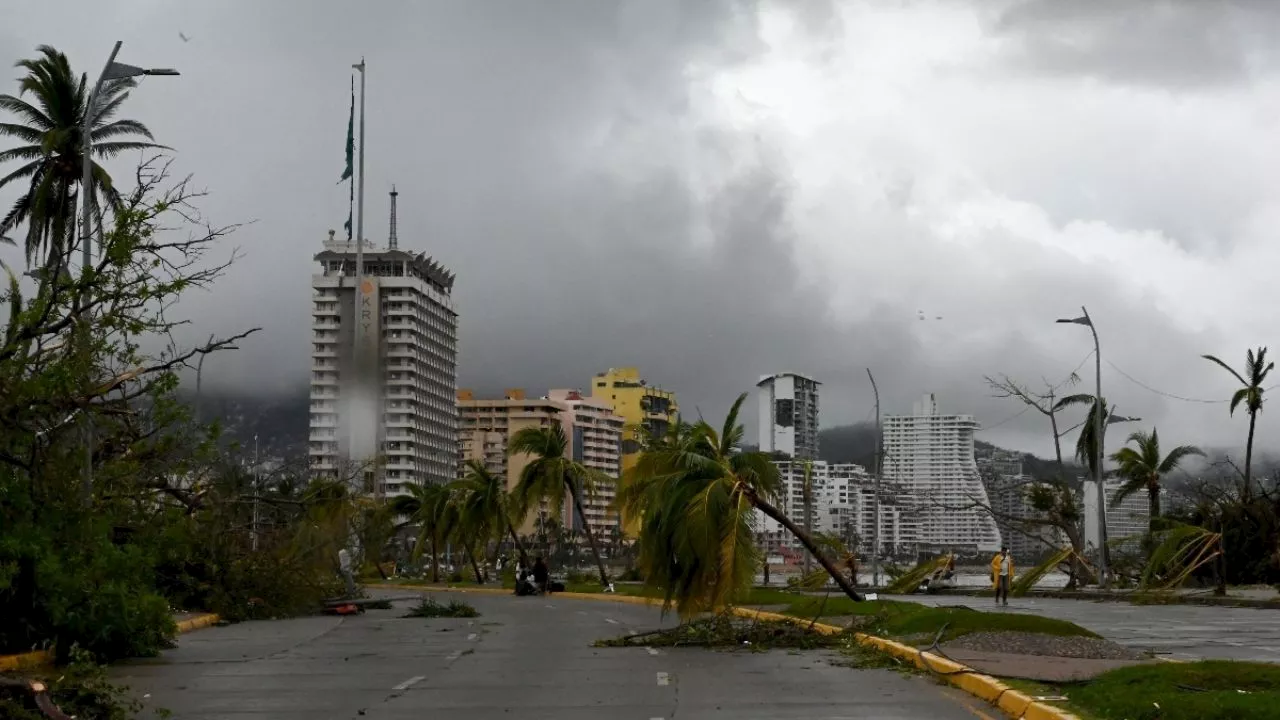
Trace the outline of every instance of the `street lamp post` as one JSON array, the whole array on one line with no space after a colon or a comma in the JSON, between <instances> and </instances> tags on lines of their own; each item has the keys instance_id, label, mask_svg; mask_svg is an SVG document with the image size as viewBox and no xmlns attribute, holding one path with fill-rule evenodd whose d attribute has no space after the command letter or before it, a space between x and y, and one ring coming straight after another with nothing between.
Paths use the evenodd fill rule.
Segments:
<instances>
[{"instance_id":1,"label":"street lamp post","mask_svg":"<svg viewBox=\"0 0 1280 720\"><path fill-rule=\"evenodd\" d=\"M92 214L91 210L92 188L92 131L98 95L105 81L148 75L162 75L171 76L180 74L175 70L162 68L147 69L116 62L116 58L123 42L117 40L104 67L87 100L84 108L81 131L82 173L80 192L81 214L82 272L87 273L92 263ZM91 498L92 487L93 434L92 417L86 413L85 420L86 462L83 475L83 490L86 502Z\"/></svg>"},{"instance_id":2,"label":"street lamp post","mask_svg":"<svg viewBox=\"0 0 1280 720\"><path fill-rule=\"evenodd\" d=\"M1080 324L1089 327L1093 337L1095 348L1096 391L1094 406L1095 456L1094 479L1096 483L1099 500L1098 504L1099 542L1099 564L1100 578L1104 587L1109 584L1108 569L1105 546L1106 526L1105 494L1103 479L1103 460L1104 452L1103 443L1104 427L1102 402L1100 345L1096 328L1086 308L1082 306L1082 316L1068 319L1057 319L1058 323Z\"/></svg>"}]
</instances>

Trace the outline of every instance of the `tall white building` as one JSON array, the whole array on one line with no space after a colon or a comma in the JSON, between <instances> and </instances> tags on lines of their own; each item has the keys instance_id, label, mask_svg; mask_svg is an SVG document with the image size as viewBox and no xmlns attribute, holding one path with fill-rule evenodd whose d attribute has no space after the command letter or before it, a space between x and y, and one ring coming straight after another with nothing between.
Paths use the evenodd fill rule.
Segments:
<instances>
[{"instance_id":1,"label":"tall white building","mask_svg":"<svg viewBox=\"0 0 1280 720\"><path fill-rule=\"evenodd\" d=\"M356 249L354 243L334 240L332 233L315 259L321 270L312 276L313 328L309 457L313 476L357 481L361 490L390 495L401 494L406 483L445 483L455 478L457 451L456 364L457 313L451 295L455 275L428 257L399 249L395 235L394 193L391 238L385 249L364 241L362 287L356 288ZM356 323L360 324L360 345L356 345Z\"/></svg>"},{"instance_id":2,"label":"tall white building","mask_svg":"<svg viewBox=\"0 0 1280 720\"><path fill-rule=\"evenodd\" d=\"M862 466L851 463L828 464L825 460L808 462L811 489L810 519L813 532L833 535L856 547L859 554L865 557L871 551L875 524L874 479ZM914 516L915 504L898 488L887 485L881 487L880 532L879 541L882 555L910 555L919 540L920 522ZM804 495L805 462L777 461L782 486L777 506L798 526L805 527L805 499ZM783 548L798 550L801 546L781 525L761 514L756 514L757 531L767 550L774 552Z\"/></svg>"},{"instance_id":3,"label":"tall white building","mask_svg":"<svg viewBox=\"0 0 1280 720\"><path fill-rule=\"evenodd\" d=\"M1141 536L1148 532L1150 517L1149 499L1145 490L1131 494L1118 503L1114 502L1115 493L1123 486L1123 480L1114 478L1103 481L1106 505L1106 524L1108 545L1132 552L1141 549ZM1099 546L1099 531L1096 482L1084 481L1080 506L1084 521L1084 541L1087 548L1094 550Z\"/></svg>"},{"instance_id":4,"label":"tall white building","mask_svg":"<svg viewBox=\"0 0 1280 720\"><path fill-rule=\"evenodd\" d=\"M795 373L785 372L762 377L758 383L759 433L759 446L761 451L769 453L782 453L791 458L816 460L818 456L819 382L811 378Z\"/></svg>"},{"instance_id":5,"label":"tall white building","mask_svg":"<svg viewBox=\"0 0 1280 720\"><path fill-rule=\"evenodd\" d=\"M984 551L998 551L1001 537L994 518L974 504L988 505L988 498L974 458L974 433L980 426L972 415L940 414L934 394L929 394L915 404L911 415L886 415L883 424L884 475L887 479L902 486L917 502L921 521L920 542L927 546Z\"/></svg>"}]
</instances>

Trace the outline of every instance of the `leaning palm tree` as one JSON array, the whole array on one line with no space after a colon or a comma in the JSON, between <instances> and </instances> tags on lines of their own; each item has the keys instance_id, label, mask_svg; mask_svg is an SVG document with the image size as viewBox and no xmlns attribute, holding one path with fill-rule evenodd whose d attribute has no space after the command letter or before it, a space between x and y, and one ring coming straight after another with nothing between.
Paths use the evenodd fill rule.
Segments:
<instances>
[{"instance_id":1,"label":"leaning palm tree","mask_svg":"<svg viewBox=\"0 0 1280 720\"><path fill-rule=\"evenodd\" d=\"M682 618L723 606L751 585L758 565L758 551L754 542L756 510L786 528L814 556L840 588L853 600L862 599L847 577L821 549L817 541L772 503L780 488L779 472L767 453L738 451L744 432L737 418L747 394L742 394L733 405L720 432L701 419L696 425L677 422L666 436L649 440L619 493L619 504L629 515L640 519L638 566L647 584L663 589L666 607L674 606Z\"/></svg>"},{"instance_id":2,"label":"leaning palm tree","mask_svg":"<svg viewBox=\"0 0 1280 720\"><path fill-rule=\"evenodd\" d=\"M583 495L594 495L596 485L613 481L600 472L572 459L568 454L568 439L559 421L548 426L523 428L512 437L508 446L509 455L528 454L533 458L522 471L514 493L522 507L532 508L545 499L553 516L559 515L564 504L564 494L568 492L578 517L582 519L583 531L598 568L602 586L608 586L609 582L605 566L584 509Z\"/></svg>"},{"instance_id":3,"label":"leaning palm tree","mask_svg":"<svg viewBox=\"0 0 1280 720\"><path fill-rule=\"evenodd\" d=\"M1118 465L1118 474L1125 482L1114 495L1113 503L1118 503L1127 497L1142 490L1147 491L1149 508L1149 534L1154 534L1161 511L1160 494L1164 477L1175 470L1184 459L1190 456L1205 456L1198 447L1188 445L1178 446L1162 457L1157 430L1153 428L1150 434L1140 431L1132 433L1126 443L1132 443L1135 447L1123 447L1110 456Z\"/></svg>"},{"instance_id":4,"label":"leaning palm tree","mask_svg":"<svg viewBox=\"0 0 1280 720\"><path fill-rule=\"evenodd\" d=\"M127 150L162 147L153 143L119 139L131 136L153 139L150 131L138 120L113 119L137 82L129 78L105 81L91 110L87 109L89 89L86 76L73 73L66 55L45 44L37 49L40 57L19 61L16 66L28 72L20 81L18 96L0 94L0 108L16 117L17 122L0 123L0 135L16 139L23 144L0 152L0 163L20 162L18 167L0 178L0 188L20 180L27 180L27 188L0 222L0 239L26 221L25 249L28 266L38 261L48 266L59 266L74 245L76 204L86 196L99 223L104 204L117 211L123 204L109 174L95 162L91 167L92 188L86 193L77 189L82 179L83 140L81 130L87 112L91 112L91 139L94 156L107 159ZM22 99L29 94L33 102Z\"/></svg>"},{"instance_id":5,"label":"leaning palm tree","mask_svg":"<svg viewBox=\"0 0 1280 720\"><path fill-rule=\"evenodd\" d=\"M1243 473L1244 481L1243 499L1247 502L1251 499L1251 469L1252 453L1257 415L1262 409L1265 379L1274 366L1274 362L1267 363L1266 359L1267 347L1261 345L1256 352L1251 349L1247 351L1244 375L1240 374L1220 359L1212 355L1202 355L1203 358L1215 363L1230 373L1243 386L1232 395L1229 406L1229 414L1233 416L1235 408L1243 402L1250 417L1246 448L1246 455Z\"/></svg>"},{"instance_id":6,"label":"leaning palm tree","mask_svg":"<svg viewBox=\"0 0 1280 720\"><path fill-rule=\"evenodd\" d=\"M473 459L466 463L464 477L458 484L461 522L477 530L486 541L491 538L499 546L506 536L511 538L523 564L528 564L524 547L517 534L515 518L523 518L525 514L517 501L507 490L504 477L489 471L483 462Z\"/></svg>"}]
</instances>

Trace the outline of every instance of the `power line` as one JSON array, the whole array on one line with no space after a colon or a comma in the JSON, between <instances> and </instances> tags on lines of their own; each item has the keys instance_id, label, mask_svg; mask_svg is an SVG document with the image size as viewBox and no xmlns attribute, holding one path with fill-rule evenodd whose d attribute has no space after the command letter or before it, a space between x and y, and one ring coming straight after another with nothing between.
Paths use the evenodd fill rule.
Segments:
<instances>
[{"instance_id":1,"label":"power line","mask_svg":"<svg viewBox=\"0 0 1280 720\"><path fill-rule=\"evenodd\" d=\"M1051 387L1050 392L1055 392L1064 385L1067 384L1093 355L1094 351L1090 350L1079 363L1067 376L1063 381ZM994 429L1014 420L1023 415L1033 407L1032 405L1026 405L1023 409L1004 419L994 424L980 429L976 432L984 432Z\"/></svg>"},{"instance_id":2,"label":"power line","mask_svg":"<svg viewBox=\"0 0 1280 720\"><path fill-rule=\"evenodd\" d=\"M990 426L981 428L978 432L984 432L999 427L1004 424L1008 423L1024 414L1032 408L1032 406L1027 405L1020 411Z\"/></svg>"},{"instance_id":3,"label":"power line","mask_svg":"<svg viewBox=\"0 0 1280 720\"><path fill-rule=\"evenodd\" d=\"M1055 392L1063 386L1070 382L1072 379L1094 354L1094 350L1090 350L1080 362L1067 376L1064 380L1051 388L1051 392Z\"/></svg>"},{"instance_id":4,"label":"power line","mask_svg":"<svg viewBox=\"0 0 1280 720\"><path fill-rule=\"evenodd\" d=\"M1229 399L1216 399L1218 400L1190 398L1162 391L1152 387L1133 377L1108 360L1107 364L1122 376L1137 385L1153 393L1169 398L1187 402L1206 404L1221 404L1229 402ZM1264 391L1273 389L1280 386L1280 385L1274 385L1263 389Z\"/></svg>"}]
</instances>

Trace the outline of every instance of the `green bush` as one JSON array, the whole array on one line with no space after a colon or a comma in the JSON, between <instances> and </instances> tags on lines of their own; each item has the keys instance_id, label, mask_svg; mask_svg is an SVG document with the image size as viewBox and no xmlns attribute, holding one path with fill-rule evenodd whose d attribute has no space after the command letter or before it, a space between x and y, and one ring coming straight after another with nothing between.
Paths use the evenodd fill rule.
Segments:
<instances>
[{"instance_id":1,"label":"green bush","mask_svg":"<svg viewBox=\"0 0 1280 720\"><path fill-rule=\"evenodd\" d=\"M74 645L98 660L153 655L168 645L175 629L166 599L156 592L152 558L146 548L126 542L117 543L116 532L104 520L68 510L55 520L41 517L39 522L19 511L22 503L0 505L5 530L0 540L0 605L7 609L0 616L0 652L21 652L37 647L52 647L60 660L65 660ZM22 488L0 483L6 499L15 497Z\"/></svg>"}]
</instances>

